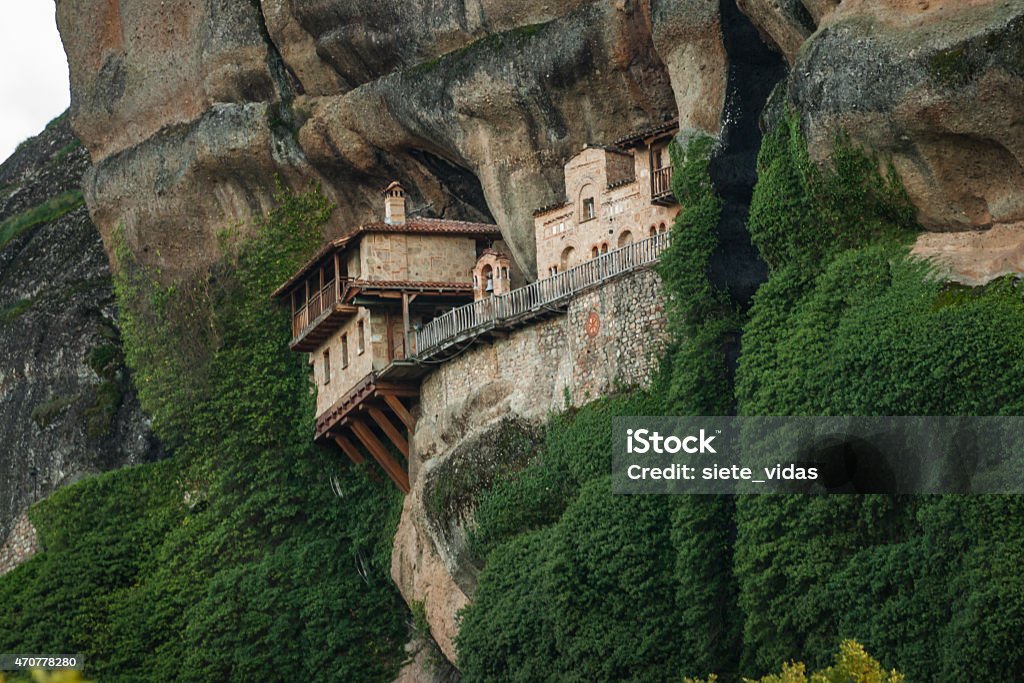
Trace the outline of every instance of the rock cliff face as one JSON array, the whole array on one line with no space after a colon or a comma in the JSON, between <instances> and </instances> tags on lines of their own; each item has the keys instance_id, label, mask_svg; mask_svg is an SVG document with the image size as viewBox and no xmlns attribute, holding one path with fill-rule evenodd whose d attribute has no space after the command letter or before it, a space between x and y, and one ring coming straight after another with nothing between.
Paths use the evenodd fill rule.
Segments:
<instances>
[{"instance_id":1,"label":"rock cliff face","mask_svg":"<svg viewBox=\"0 0 1024 683\"><path fill-rule=\"evenodd\" d=\"M71 133L65 116L51 124L41 135L24 143L0 169L0 546L17 517L34 501L85 475L159 456L159 451L133 393L122 359L108 261L98 234L80 198L79 181L89 162L86 152Z\"/></svg>"},{"instance_id":2,"label":"rock cliff face","mask_svg":"<svg viewBox=\"0 0 1024 683\"><path fill-rule=\"evenodd\" d=\"M105 238L122 223L132 249L171 278L209 260L219 229L267 208L275 175L294 185L317 179L338 204L332 231L376 215L378 190L395 177L411 190L412 209L429 214L477 219L492 216L499 222L524 272L534 272L531 211L563 197L561 163L587 142L604 143L678 113L685 125L716 133L725 96L726 66L717 13L708 2L586 2L571 0L520 3L478 2L253 2L136 4L131 10L111 0L60 0L57 13L71 67L73 126L92 155L94 166L85 181L87 203Z\"/></svg>"},{"instance_id":3,"label":"rock cliff face","mask_svg":"<svg viewBox=\"0 0 1024 683\"><path fill-rule=\"evenodd\" d=\"M783 96L799 113L813 154L825 157L837 132L846 131L854 142L879 153L882 160L894 164L927 230L916 247L918 254L937 257L951 268L956 278L975 285L1004 273L1024 271L1024 67L1024 3L1001 0L905 0L893 3L874 0L817 1L742 0L740 4L793 65Z\"/></svg>"},{"instance_id":4,"label":"rock cliff face","mask_svg":"<svg viewBox=\"0 0 1024 683\"><path fill-rule=\"evenodd\" d=\"M751 247L745 224L760 137L758 117L773 86L776 113L784 103L799 114L813 154L823 159L840 130L897 168L928 232L917 243L918 254L940 257L964 282L983 282L1003 272L1024 272L1024 31L1024 6L1018 0L527 0L511 3L494 0L317 0L227 0L215 3L96 0L57 0L58 19L71 66L73 127L92 157L82 185L90 213L106 241L120 224L135 255L173 280L213 260L219 230L268 209L276 177L294 186L317 180L337 205L329 233L377 216L380 188L396 178L409 190L412 213L497 221L523 272L534 272L532 210L563 199L562 163L587 143L607 143L629 132L678 115L683 136L699 129L723 141L711 168L716 190L726 200L711 274L743 303L764 278L764 267ZM406 502L392 573L410 601L424 601L433 632L446 656L453 658L454 614L473 590L426 526L422 481Z\"/></svg>"}]
</instances>

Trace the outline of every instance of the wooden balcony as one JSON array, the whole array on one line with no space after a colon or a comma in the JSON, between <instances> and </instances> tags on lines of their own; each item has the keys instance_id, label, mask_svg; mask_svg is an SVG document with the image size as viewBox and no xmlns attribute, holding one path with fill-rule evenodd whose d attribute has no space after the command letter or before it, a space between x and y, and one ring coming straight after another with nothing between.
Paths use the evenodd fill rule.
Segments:
<instances>
[{"instance_id":1,"label":"wooden balcony","mask_svg":"<svg viewBox=\"0 0 1024 683\"><path fill-rule=\"evenodd\" d=\"M335 277L318 289L311 291L303 304L297 307L293 304L291 349L295 351L310 352L314 350L344 323L345 319L358 311L357 307L343 303L344 294L348 286L348 279Z\"/></svg>"},{"instance_id":2,"label":"wooden balcony","mask_svg":"<svg viewBox=\"0 0 1024 683\"><path fill-rule=\"evenodd\" d=\"M652 173L652 184L651 188L652 204L669 205L676 203L672 190L672 167L671 165L656 169Z\"/></svg>"}]
</instances>

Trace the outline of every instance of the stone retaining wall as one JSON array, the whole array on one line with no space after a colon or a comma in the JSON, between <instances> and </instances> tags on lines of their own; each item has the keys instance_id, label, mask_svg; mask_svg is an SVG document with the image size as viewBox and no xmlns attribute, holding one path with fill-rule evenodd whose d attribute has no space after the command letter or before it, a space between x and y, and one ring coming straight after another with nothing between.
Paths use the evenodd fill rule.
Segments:
<instances>
[{"instance_id":1,"label":"stone retaining wall","mask_svg":"<svg viewBox=\"0 0 1024 683\"><path fill-rule=\"evenodd\" d=\"M0 548L0 576L7 573L36 554L40 548L36 530L28 517L27 512L23 512L16 520L4 543Z\"/></svg>"},{"instance_id":2,"label":"stone retaining wall","mask_svg":"<svg viewBox=\"0 0 1024 683\"><path fill-rule=\"evenodd\" d=\"M571 300L567 311L511 332L507 338L471 346L424 378L421 389L419 417L414 442L418 462L445 452L468 432L512 413L528 419L544 419L548 413L579 405L622 388L648 385L666 340L666 320L660 279L652 269L645 268L614 279Z\"/></svg>"}]
</instances>

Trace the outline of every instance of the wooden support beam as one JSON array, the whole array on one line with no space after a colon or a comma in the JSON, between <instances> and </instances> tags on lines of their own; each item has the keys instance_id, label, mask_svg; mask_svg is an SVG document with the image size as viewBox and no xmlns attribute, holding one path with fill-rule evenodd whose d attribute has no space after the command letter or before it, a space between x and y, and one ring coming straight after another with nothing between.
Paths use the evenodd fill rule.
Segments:
<instances>
[{"instance_id":1,"label":"wooden support beam","mask_svg":"<svg viewBox=\"0 0 1024 683\"><path fill-rule=\"evenodd\" d=\"M344 436L333 434L332 436L335 442L354 464L358 465L364 463L365 459L356 446Z\"/></svg>"},{"instance_id":2,"label":"wooden support beam","mask_svg":"<svg viewBox=\"0 0 1024 683\"><path fill-rule=\"evenodd\" d=\"M369 406L368 411L371 417L380 427L403 456L408 460L409 456L409 446L407 440L380 409L374 406Z\"/></svg>"},{"instance_id":3,"label":"wooden support beam","mask_svg":"<svg viewBox=\"0 0 1024 683\"><path fill-rule=\"evenodd\" d=\"M388 394L405 397L414 398L419 396L419 389L414 385L386 382L378 382L374 384L376 390L380 395Z\"/></svg>"},{"instance_id":4,"label":"wooden support beam","mask_svg":"<svg viewBox=\"0 0 1024 683\"><path fill-rule=\"evenodd\" d=\"M354 434L373 456L404 494L410 491L408 476L399 463L393 458L384 445L373 433L367 424L357 417L350 420L350 425Z\"/></svg>"},{"instance_id":5,"label":"wooden support beam","mask_svg":"<svg viewBox=\"0 0 1024 683\"><path fill-rule=\"evenodd\" d=\"M384 400L410 433L414 430L416 421L415 419L398 397L390 394L382 394Z\"/></svg>"}]
</instances>

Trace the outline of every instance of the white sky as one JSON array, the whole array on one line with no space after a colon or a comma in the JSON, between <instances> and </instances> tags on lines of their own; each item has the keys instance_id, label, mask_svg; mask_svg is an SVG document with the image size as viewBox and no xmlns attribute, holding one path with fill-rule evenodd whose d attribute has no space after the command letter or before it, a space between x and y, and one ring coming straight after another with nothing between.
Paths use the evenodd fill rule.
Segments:
<instances>
[{"instance_id":1,"label":"white sky","mask_svg":"<svg viewBox=\"0 0 1024 683\"><path fill-rule=\"evenodd\" d=\"M70 102L67 61L56 26L54 0L0 0L0 161L5 160L22 141L40 132L48 122L66 109Z\"/></svg>"}]
</instances>

